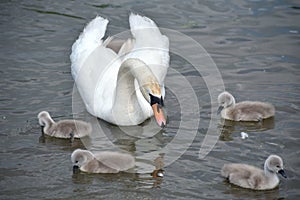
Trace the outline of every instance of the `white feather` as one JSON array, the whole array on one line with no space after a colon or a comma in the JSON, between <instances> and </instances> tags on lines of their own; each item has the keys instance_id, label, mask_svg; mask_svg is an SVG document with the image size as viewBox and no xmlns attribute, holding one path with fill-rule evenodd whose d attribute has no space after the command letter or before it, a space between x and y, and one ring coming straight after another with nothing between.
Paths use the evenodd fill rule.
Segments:
<instances>
[{"instance_id":1,"label":"white feather","mask_svg":"<svg viewBox=\"0 0 300 200\"><path fill-rule=\"evenodd\" d=\"M102 44L102 38L104 37L106 30L107 25L109 21L108 20L101 17L102 16L98 16L90 22L85 28L76 41L72 46L72 52L70 56L71 64L72 62L72 75L75 81L77 77L77 73L79 72L81 66L87 58L96 48Z\"/></svg>"}]
</instances>

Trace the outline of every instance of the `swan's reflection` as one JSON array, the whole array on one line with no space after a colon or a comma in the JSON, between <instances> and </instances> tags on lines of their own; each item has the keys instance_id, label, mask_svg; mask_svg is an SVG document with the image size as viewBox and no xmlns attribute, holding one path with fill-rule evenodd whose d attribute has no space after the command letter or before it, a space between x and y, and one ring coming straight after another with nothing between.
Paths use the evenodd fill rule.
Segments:
<instances>
[{"instance_id":1,"label":"swan's reflection","mask_svg":"<svg viewBox=\"0 0 300 200\"><path fill-rule=\"evenodd\" d=\"M164 131L159 128L156 124L155 120L151 119L148 120L142 124L137 126L117 126L96 118L84 110L76 115L76 119L79 119L87 121L91 123L93 130L89 140L83 139L82 141L86 148L94 152L99 151L103 151L107 150L109 151L128 152L136 157L136 164L135 173L144 173L148 174L153 173L154 170L159 170L156 164L157 158L162 157L158 153L153 155L153 157L145 158L142 156L146 153L156 151L163 147L168 140L168 138L163 135ZM163 164L160 164L161 169Z\"/></svg>"}]
</instances>

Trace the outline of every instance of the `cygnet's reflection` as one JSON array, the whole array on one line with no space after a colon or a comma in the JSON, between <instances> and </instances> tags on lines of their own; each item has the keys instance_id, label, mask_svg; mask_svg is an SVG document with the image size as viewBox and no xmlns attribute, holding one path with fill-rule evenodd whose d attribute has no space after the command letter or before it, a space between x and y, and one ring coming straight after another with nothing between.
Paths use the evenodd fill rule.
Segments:
<instances>
[{"instance_id":1,"label":"cygnet's reflection","mask_svg":"<svg viewBox=\"0 0 300 200\"><path fill-rule=\"evenodd\" d=\"M235 132L260 132L272 129L274 128L275 122L274 117L273 117L266 119L262 120L259 122L236 122L234 121L221 119L221 125L219 126L221 134L220 135L219 139L222 141L231 141L234 139L233 138L232 134Z\"/></svg>"}]
</instances>

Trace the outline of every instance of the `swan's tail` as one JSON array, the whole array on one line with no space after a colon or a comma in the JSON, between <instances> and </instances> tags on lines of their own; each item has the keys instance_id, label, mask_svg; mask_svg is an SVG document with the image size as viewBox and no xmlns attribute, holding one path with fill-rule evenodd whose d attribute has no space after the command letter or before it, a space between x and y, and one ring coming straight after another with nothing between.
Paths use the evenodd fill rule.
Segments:
<instances>
[{"instance_id":1,"label":"swan's tail","mask_svg":"<svg viewBox=\"0 0 300 200\"><path fill-rule=\"evenodd\" d=\"M72 52L70 56L72 73L74 80L76 80L76 76L81 66L88 57L98 46L102 44L102 38L104 37L107 25L109 21L108 20L101 17L102 16L98 16L90 22L89 23L72 46Z\"/></svg>"}]
</instances>

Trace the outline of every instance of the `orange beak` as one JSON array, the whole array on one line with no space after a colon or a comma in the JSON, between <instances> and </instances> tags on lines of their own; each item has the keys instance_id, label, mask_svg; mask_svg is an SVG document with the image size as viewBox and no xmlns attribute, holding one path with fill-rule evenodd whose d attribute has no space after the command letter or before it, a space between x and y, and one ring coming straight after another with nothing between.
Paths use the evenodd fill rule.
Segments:
<instances>
[{"instance_id":1,"label":"orange beak","mask_svg":"<svg viewBox=\"0 0 300 200\"><path fill-rule=\"evenodd\" d=\"M154 116L158 125L163 128L164 127L165 127L167 122L166 119L166 118L163 111L162 106L157 103L156 103L152 105L152 109L153 109Z\"/></svg>"}]
</instances>

